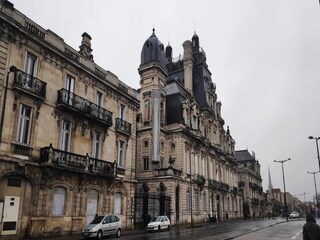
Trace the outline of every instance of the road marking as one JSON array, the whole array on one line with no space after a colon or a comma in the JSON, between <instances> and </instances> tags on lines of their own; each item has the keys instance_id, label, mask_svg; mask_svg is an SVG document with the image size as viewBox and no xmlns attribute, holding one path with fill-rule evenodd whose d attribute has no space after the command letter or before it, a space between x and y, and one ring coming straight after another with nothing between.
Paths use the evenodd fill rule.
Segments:
<instances>
[{"instance_id":1,"label":"road marking","mask_svg":"<svg viewBox=\"0 0 320 240\"><path fill-rule=\"evenodd\" d=\"M302 231L301 229L296 235L291 238L291 239L295 239L299 236Z\"/></svg>"}]
</instances>

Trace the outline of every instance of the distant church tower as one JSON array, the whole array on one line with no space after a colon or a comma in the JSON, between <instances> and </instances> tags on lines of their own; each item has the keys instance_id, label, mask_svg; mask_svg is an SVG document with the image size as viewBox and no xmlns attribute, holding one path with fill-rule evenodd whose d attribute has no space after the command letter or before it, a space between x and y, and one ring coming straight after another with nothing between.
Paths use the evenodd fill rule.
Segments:
<instances>
[{"instance_id":1,"label":"distant church tower","mask_svg":"<svg viewBox=\"0 0 320 240\"><path fill-rule=\"evenodd\" d=\"M271 178L270 169L268 165L268 173L269 179L268 188L270 195L271 193L271 189L273 189L272 182L271 183Z\"/></svg>"}]
</instances>

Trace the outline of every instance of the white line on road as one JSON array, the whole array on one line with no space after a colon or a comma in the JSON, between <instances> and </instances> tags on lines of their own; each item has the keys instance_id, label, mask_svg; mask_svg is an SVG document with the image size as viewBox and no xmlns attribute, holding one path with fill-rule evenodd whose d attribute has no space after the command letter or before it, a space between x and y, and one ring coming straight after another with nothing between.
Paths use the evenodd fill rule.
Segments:
<instances>
[{"instance_id":1,"label":"white line on road","mask_svg":"<svg viewBox=\"0 0 320 240\"><path fill-rule=\"evenodd\" d=\"M300 230L296 235L291 238L291 239L295 239L301 234L302 230Z\"/></svg>"}]
</instances>

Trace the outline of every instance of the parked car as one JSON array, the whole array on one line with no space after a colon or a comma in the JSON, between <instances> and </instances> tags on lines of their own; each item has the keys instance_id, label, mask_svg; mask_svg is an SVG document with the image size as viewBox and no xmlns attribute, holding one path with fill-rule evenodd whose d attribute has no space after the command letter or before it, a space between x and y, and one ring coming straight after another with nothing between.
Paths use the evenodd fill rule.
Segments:
<instances>
[{"instance_id":1,"label":"parked car","mask_svg":"<svg viewBox=\"0 0 320 240\"><path fill-rule=\"evenodd\" d=\"M163 229L171 230L170 229L171 226L169 218L166 216L157 216L152 219L150 223L148 223L147 228L148 231L161 231Z\"/></svg>"},{"instance_id":2,"label":"parked car","mask_svg":"<svg viewBox=\"0 0 320 240\"><path fill-rule=\"evenodd\" d=\"M110 214L108 215L98 216L93 219L90 224L85 227L82 232L82 235L86 238L97 237L95 238L101 239L105 236L110 235L116 235L116 237L120 237L121 235L121 220L118 216Z\"/></svg>"},{"instance_id":3,"label":"parked car","mask_svg":"<svg viewBox=\"0 0 320 240\"><path fill-rule=\"evenodd\" d=\"M291 212L289 216L290 216L290 220L291 219L299 218L299 213L296 211L292 211L294 212Z\"/></svg>"}]
</instances>

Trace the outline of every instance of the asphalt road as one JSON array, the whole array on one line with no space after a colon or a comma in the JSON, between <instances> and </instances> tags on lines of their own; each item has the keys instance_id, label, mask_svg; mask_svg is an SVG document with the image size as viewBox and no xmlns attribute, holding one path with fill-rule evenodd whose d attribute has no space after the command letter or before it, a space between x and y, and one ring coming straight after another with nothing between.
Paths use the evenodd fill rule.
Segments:
<instances>
[{"instance_id":1,"label":"asphalt road","mask_svg":"<svg viewBox=\"0 0 320 240\"><path fill-rule=\"evenodd\" d=\"M280 218L276 219L263 220L251 221L243 221L243 220L232 222L222 222L215 224L209 223L201 225L189 226L183 225L177 226L173 226L170 231L164 230L160 232L153 232L149 233L146 229L127 230L123 230L121 238L117 239L132 240L163 240L167 239L200 240L222 240L237 239L241 240L246 239L293 239L284 237L288 235L292 237L301 229L306 219L295 220L291 220L287 223L285 219ZM84 238L80 235L69 235L69 236L49 238L41 238L39 239L64 240L79 240ZM105 239L113 240L118 238L112 237L106 237ZM268 235L268 234L272 229L273 235ZM246 237L250 235L250 238ZM283 231L279 230L283 229Z\"/></svg>"}]
</instances>

